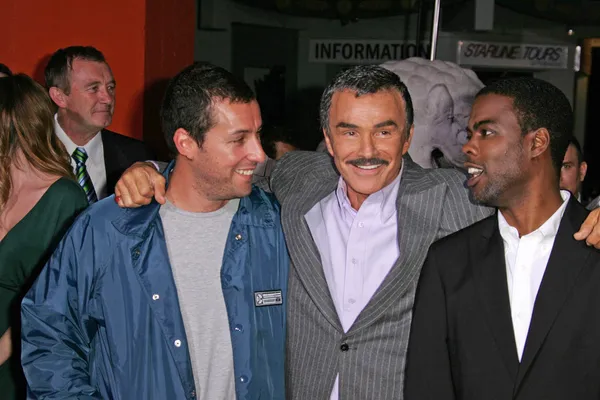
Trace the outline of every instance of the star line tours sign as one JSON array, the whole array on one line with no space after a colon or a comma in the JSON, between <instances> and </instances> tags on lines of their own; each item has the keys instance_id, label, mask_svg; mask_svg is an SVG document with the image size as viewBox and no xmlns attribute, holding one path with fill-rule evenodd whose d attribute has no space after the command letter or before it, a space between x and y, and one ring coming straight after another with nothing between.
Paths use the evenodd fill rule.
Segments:
<instances>
[{"instance_id":1,"label":"star line tours sign","mask_svg":"<svg viewBox=\"0 0 600 400\"><path fill-rule=\"evenodd\" d=\"M482 67L493 67L527 69L566 69L568 65L568 46L556 45L523 44L517 43L500 43L465 41L458 41L457 62L460 65Z\"/></svg>"},{"instance_id":2,"label":"star line tours sign","mask_svg":"<svg viewBox=\"0 0 600 400\"><path fill-rule=\"evenodd\" d=\"M373 64L393 60L400 60L412 57L419 57L428 58L431 47L429 43L418 45L413 42L386 40L325 40L315 39L310 41L309 46L309 61L317 63L350 64Z\"/></svg>"}]
</instances>

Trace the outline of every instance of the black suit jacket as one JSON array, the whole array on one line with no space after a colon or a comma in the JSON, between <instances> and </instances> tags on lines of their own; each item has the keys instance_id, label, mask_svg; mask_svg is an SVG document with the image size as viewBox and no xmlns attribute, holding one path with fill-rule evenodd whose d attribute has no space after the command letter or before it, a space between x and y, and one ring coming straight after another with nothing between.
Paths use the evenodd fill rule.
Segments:
<instances>
[{"instance_id":1,"label":"black suit jacket","mask_svg":"<svg viewBox=\"0 0 600 400\"><path fill-rule=\"evenodd\" d=\"M107 196L113 195L117 181L125 170L134 163L138 161L154 160L155 158L151 151L147 149L143 142L105 129L102 129L101 133L104 151L104 155L107 180Z\"/></svg>"},{"instance_id":2,"label":"black suit jacket","mask_svg":"<svg viewBox=\"0 0 600 400\"><path fill-rule=\"evenodd\" d=\"M496 215L432 244L418 284L408 350L405 393L405 400L449 399L490 400L524 399L539 400L583 400L600 398L600 252L573 238L588 212L575 200L571 198L564 215L534 305L534 309L521 363L517 355L509 303L503 241L498 228Z\"/></svg>"}]
</instances>

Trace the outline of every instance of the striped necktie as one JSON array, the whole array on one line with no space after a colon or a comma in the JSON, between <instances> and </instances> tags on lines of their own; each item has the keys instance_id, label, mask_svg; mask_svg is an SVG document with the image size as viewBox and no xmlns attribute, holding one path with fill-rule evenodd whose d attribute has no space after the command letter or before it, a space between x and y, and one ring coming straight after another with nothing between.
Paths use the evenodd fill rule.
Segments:
<instances>
[{"instance_id":1,"label":"striped necktie","mask_svg":"<svg viewBox=\"0 0 600 400\"><path fill-rule=\"evenodd\" d=\"M95 203L98 199L92 182L87 170L85 163L88 158L88 155L83 147L79 147L74 150L72 157L76 163L75 174L77 180L79 184L83 189L87 197L89 204Z\"/></svg>"}]
</instances>

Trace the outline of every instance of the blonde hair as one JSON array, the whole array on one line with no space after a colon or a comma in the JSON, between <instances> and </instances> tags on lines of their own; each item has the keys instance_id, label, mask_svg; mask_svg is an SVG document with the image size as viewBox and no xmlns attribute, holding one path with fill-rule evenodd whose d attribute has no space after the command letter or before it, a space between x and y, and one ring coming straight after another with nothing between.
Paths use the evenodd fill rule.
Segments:
<instances>
[{"instance_id":1,"label":"blonde hair","mask_svg":"<svg viewBox=\"0 0 600 400\"><path fill-rule=\"evenodd\" d=\"M42 86L26 75L18 74L13 76L0 78L0 213L6 204L11 192L12 184L10 171L11 165L16 162L16 156L20 150L23 154L26 161L34 168L43 173L74 179L70 158L64 146L56 136L54 132L54 115L52 103L46 91Z\"/></svg>"}]
</instances>

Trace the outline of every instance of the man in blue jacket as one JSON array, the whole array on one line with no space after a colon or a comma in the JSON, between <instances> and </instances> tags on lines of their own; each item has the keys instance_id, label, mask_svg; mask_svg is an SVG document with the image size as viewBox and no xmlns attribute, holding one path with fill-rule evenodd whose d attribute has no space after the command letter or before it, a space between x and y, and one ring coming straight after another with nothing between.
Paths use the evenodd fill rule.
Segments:
<instances>
[{"instance_id":1,"label":"man in blue jacket","mask_svg":"<svg viewBox=\"0 0 600 400\"><path fill-rule=\"evenodd\" d=\"M250 88L227 71L208 64L194 64L177 75L168 87L161 110L162 126L168 146L178 156L165 172L168 176L167 201L163 206L155 202L137 209L122 209L110 198L93 205L76 221L22 303L22 360L31 398L128 399L284 399L284 375L285 303L289 260L279 219L279 206L274 197L251 185L254 168L265 159L259 138L261 119L258 104Z\"/></svg>"}]
</instances>

